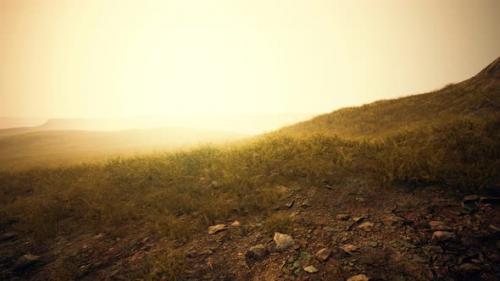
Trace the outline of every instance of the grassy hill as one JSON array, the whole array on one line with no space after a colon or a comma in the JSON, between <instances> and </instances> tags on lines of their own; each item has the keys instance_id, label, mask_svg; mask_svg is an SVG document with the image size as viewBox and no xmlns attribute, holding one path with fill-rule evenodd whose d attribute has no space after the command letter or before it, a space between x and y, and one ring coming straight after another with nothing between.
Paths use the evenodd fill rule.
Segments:
<instances>
[{"instance_id":1,"label":"grassy hill","mask_svg":"<svg viewBox=\"0 0 500 281\"><path fill-rule=\"evenodd\" d=\"M497 59L475 76L465 81L455 84L451 84L438 91L391 100L379 101L359 107L347 108L317 117L311 120L284 128L280 131L287 134L308 135L312 133L317 133L337 135L346 138L380 138L423 127L439 126L452 121L466 118L479 120L490 119L497 119L500 111L500 59Z\"/></svg>"},{"instance_id":2,"label":"grassy hill","mask_svg":"<svg viewBox=\"0 0 500 281\"><path fill-rule=\"evenodd\" d=\"M499 59L471 79L435 92L346 109L240 143L224 146L206 146L190 150L55 168L41 168L0 173L0 232L13 231L22 237L3 249L2 255L10 258L0 260L0 279L60 280L79 279L85 280L110 279L116 274L122 279L165 280L205 279L212 280L269 280L306 278L302 265L316 264L325 275L341 280L360 272L366 272L385 280L431 280L453 276L458 280L481 280L464 277L458 266L446 267L450 260L459 260L457 247L478 249L489 263L494 264L494 239L481 232L482 237L472 229L496 223L498 209L485 209L475 214L481 218L462 217L458 197L464 193L498 189L500 178ZM259 263L245 263L245 251L257 243L268 245L274 231L290 233L300 242L298 248L285 251L273 250L273 255ZM453 222L462 239L449 244L439 244L441 250L434 254L425 251L434 251L437 245L426 223L431 218ZM335 259L326 265L317 263L309 252L325 246L337 248L346 243L355 243L364 247L359 254L332 253ZM28 252L40 255L42 266L16 271L16 259ZM207 226L219 223L227 223L237 218L244 226L227 229L219 235L206 235ZM374 221L376 231L369 234L357 229L357 222L368 219ZM335 218L341 211L362 217L351 224ZM398 214L400 224L394 229L387 227L386 216ZM26 134L19 139L1 139L14 145L38 136ZM484 274L495 277L497 267L484 268ZM407 248L394 246L404 236ZM461 225L466 219L471 221L468 226ZM462 244L470 240L477 241L472 244Z\"/></svg>"}]
</instances>

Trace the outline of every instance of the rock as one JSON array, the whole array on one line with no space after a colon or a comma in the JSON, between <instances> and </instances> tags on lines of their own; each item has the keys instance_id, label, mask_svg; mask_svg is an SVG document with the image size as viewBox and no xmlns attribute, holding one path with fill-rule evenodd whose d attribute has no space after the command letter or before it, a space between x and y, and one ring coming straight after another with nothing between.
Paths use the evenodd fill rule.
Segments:
<instances>
[{"instance_id":1,"label":"rock","mask_svg":"<svg viewBox=\"0 0 500 281\"><path fill-rule=\"evenodd\" d=\"M211 235L215 234L226 229L226 225L224 224L218 224L216 225L210 226L208 229L208 234Z\"/></svg>"},{"instance_id":2,"label":"rock","mask_svg":"<svg viewBox=\"0 0 500 281\"><path fill-rule=\"evenodd\" d=\"M9 232L2 234L0 237L0 242L2 242L14 239L17 237L17 234L13 232Z\"/></svg>"},{"instance_id":3,"label":"rock","mask_svg":"<svg viewBox=\"0 0 500 281\"><path fill-rule=\"evenodd\" d=\"M308 273L314 273L318 272L318 269L312 265L310 265L305 267L302 269Z\"/></svg>"},{"instance_id":4,"label":"rock","mask_svg":"<svg viewBox=\"0 0 500 281\"><path fill-rule=\"evenodd\" d=\"M249 260L260 260L266 257L268 253L267 247L262 244L257 244L259 245L252 246L245 254L246 259Z\"/></svg>"},{"instance_id":5,"label":"rock","mask_svg":"<svg viewBox=\"0 0 500 281\"><path fill-rule=\"evenodd\" d=\"M292 208L295 203L295 200L293 200L289 202L284 205L288 208Z\"/></svg>"},{"instance_id":6,"label":"rock","mask_svg":"<svg viewBox=\"0 0 500 281\"><path fill-rule=\"evenodd\" d=\"M374 224L370 222L364 222L360 224L357 228L367 232L372 230L374 226Z\"/></svg>"},{"instance_id":7,"label":"rock","mask_svg":"<svg viewBox=\"0 0 500 281\"><path fill-rule=\"evenodd\" d=\"M276 245L276 249L279 250L284 250L289 248L295 244L294 240L290 235L284 234L277 232L275 232L274 235L273 239Z\"/></svg>"},{"instance_id":8,"label":"rock","mask_svg":"<svg viewBox=\"0 0 500 281\"><path fill-rule=\"evenodd\" d=\"M478 195L474 194L472 195L468 195L464 197L462 201L465 203L472 203L478 201L480 199Z\"/></svg>"},{"instance_id":9,"label":"rock","mask_svg":"<svg viewBox=\"0 0 500 281\"><path fill-rule=\"evenodd\" d=\"M393 225L405 223L403 222L406 221L402 218L392 214L391 215L387 215L382 218L384 219L382 219L385 225Z\"/></svg>"},{"instance_id":10,"label":"rock","mask_svg":"<svg viewBox=\"0 0 500 281\"><path fill-rule=\"evenodd\" d=\"M336 217L337 220L340 220L345 221L349 219L350 217L350 215L348 214L337 214Z\"/></svg>"},{"instance_id":11,"label":"rock","mask_svg":"<svg viewBox=\"0 0 500 281\"><path fill-rule=\"evenodd\" d=\"M25 254L18 259L14 265L13 269L16 271L22 270L27 268L33 265L39 261L40 257L35 255L29 254Z\"/></svg>"},{"instance_id":12,"label":"rock","mask_svg":"<svg viewBox=\"0 0 500 281\"><path fill-rule=\"evenodd\" d=\"M351 254L356 251L357 251L358 247L354 245L350 244L346 244L340 247L344 252L345 252L349 254Z\"/></svg>"},{"instance_id":13,"label":"rock","mask_svg":"<svg viewBox=\"0 0 500 281\"><path fill-rule=\"evenodd\" d=\"M431 221L430 220L429 225L432 231L433 230L438 231L436 230L450 231L451 229L451 228L447 226L444 222L440 221Z\"/></svg>"},{"instance_id":14,"label":"rock","mask_svg":"<svg viewBox=\"0 0 500 281\"><path fill-rule=\"evenodd\" d=\"M353 217L353 221L357 223L358 222L360 222L366 218L366 216L364 215L360 215L362 216Z\"/></svg>"},{"instance_id":15,"label":"rock","mask_svg":"<svg viewBox=\"0 0 500 281\"><path fill-rule=\"evenodd\" d=\"M458 267L458 270L465 273L472 273L480 271L481 268L477 265L470 263L464 263Z\"/></svg>"},{"instance_id":16,"label":"rock","mask_svg":"<svg viewBox=\"0 0 500 281\"><path fill-rule=\"evenodd\" d=\"M311 206L310 201L311 200L307 199L306 200L305 199L301 205L301 207L306 208Z\"/></svg>"},{"instance_id":17,"label":"rock","mask_svg":"<svg viewBox=\"0 0 500 281\"><path fill-rule=\"evenodd\" d=\"M236 220L230 224L230 226L235 227L240 227L241 225L241 223L237 220Z\"/></svg>"},{"instance_id":18,"label":"rock","mask_svg":"<svg viewBox=\"0 0 500 281\"><path fill-rule=\"evenodd\" d=\"M500 232L500 227L496 226L492 224L491 225L490 223L489 228L495 231L496 232Z\"/></svg>"},{"instance_id":19,"label":"rock","mask_svg":"<svg viewBox=\"0 0 500 281\"><path fill-rule=\"evenodd\" d=\"M347 279L347 281L369 281L369 279L366 275L362 274L358 274L358 275L353 276Z\"/></svg>"},{"instance_id":20,"label":"rock","mask_svg":"<svg viewBox=\"0 0 500 281\"><path fill-rule=\"evenodd\" d=\"M328 259L332 252L329 248L322 248L315 254L316 258L321 261L326 261Z\"/></svg>"},{"instance_id":21,"label":"rock","mask_svg":"<svg viewBox=\"0 0 500 281\"><path fill-rule=\"evenodd\" d=\"M441 241L446 241L448 240L453 239L457 236L452 232L444 231L435 231L432 236L432 240Z\"/></svg>"}]
</instances>

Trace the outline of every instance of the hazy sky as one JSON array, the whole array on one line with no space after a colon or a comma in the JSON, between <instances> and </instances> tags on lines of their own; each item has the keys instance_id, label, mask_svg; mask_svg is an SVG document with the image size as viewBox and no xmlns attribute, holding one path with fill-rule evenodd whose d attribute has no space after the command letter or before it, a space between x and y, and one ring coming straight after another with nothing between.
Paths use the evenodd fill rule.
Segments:
<instances>
[{"instance_id":1,"label":"hazy sky","mask_svg":"<svg viewBox=\"0 0 500 281\"><path fill-rule=\"evenodd\" d=\"M500 55L500 1L458 0L373 1L291 0L276 1L270 0L227 1L191 0L166 1L139 0L135 1L115 0L0 0L0 116L35 117L120 117L140 115L212 114L245 113L315 113L328 112L338 107L428 91L470 77Z\"/></svg>"}]
</instances>

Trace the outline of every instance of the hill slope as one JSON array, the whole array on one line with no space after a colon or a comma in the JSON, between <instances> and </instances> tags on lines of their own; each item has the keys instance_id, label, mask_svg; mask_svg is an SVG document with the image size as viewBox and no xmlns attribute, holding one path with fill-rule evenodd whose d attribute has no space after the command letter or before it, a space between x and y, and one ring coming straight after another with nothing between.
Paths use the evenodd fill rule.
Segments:
<instances>
[{"instance_id":1,"label":"hill slope","mask_svg":"<svg viewBox=\"0 0 500 281\"><path fill-rule=\"evenodd\" d=\"M341 109L332 113L319 116L311 120L281 129L281 133L292 134L303 134L320 133L338 135L342 137L355 138L385 137L406 130L411 130L419 127L445 123L460 118L497 118L500 111L500 57L475 76L463 82L449 85L440 90L424 94L405 97L393 100L379 101L359 107Z\"/></svg>"}]
</instances>

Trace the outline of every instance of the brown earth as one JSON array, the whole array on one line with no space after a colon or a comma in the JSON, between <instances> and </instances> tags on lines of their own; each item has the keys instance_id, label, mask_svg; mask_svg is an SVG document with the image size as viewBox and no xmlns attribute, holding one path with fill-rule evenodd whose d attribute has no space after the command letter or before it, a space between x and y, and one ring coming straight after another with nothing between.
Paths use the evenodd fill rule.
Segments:
<instances>
[{"instance_id":1,"label":"brown earth","mask_svg":"<svg viewBox=\"0 0 500 281\"><path fill-rule=\"evenodd\" d=\"M145 275L150 257L165 254L169 257L159 261L178 280L345 280L357 274L364 274L372 280L500 280L500 209L497 199L490 194L479 194L478 198L471 197L469 201L463 202L465 194L455 193L436 185L412 190L403 187L379 188L367 181L351 180L347 186L304 186L298 183L291 183L285 187L277 187L287 193L286 200L277 205L274 213L290 219L287 232L295 239L295 246L282 251L276 250L272 231L266 226L264 217L235 217L231 220L222 222L228 225L226 229L210 236L207 232L197 234L189 243L172 242L142 230L140 225L125 225L104 233L95 233L62 238L49 247L35 246L28 240L13 233L8 234L4 225L0 240L0 280L172 280L167 277ZM258 258L246 253L251 247L262 243L269 252ZM325 261L316 258L315 253L324 247L332 252ZM442 242L432 233L442 229L452 237ZM303 268L312 264L319 272L309 274ZM36 256L34 261L27 261L21 257L28 253ZM340 248L346 245L353 245L349 253ZM241 221L241 226L229 226L233 220Z\"/></svg>"}]
</instances>

